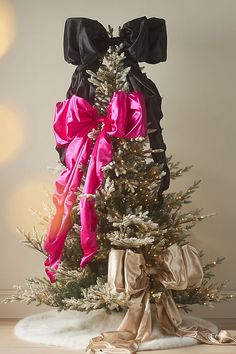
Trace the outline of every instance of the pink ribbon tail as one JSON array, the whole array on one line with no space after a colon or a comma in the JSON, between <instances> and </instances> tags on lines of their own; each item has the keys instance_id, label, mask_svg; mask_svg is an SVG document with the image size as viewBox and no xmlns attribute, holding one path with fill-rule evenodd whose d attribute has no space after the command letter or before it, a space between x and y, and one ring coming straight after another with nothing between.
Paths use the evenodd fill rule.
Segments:
<instances>
[{"instance_id":1,"label":"pink ribbon tail","mask_svg":"<svg viewBox=\"0 0 236 354\"><path fill-rule=\"evenodd\" d=\"M81 240L81 244L84 254L80 263L80 266L83 268L92 260L94 255L97 251L98 247L96 239L97 227L98 222L95 207L95 201L96 193L102 184L103 178L103 167L110 163L112 159L112 143L110 138L107 133L105 127L100 133L96 141L91 157L87 171L86 181L84 186L83 191L84 196L80 199L80 211L81 229L80 234ZM89 195L93 195L93 197L89 197Z\"/></svg>"}]
</instances>

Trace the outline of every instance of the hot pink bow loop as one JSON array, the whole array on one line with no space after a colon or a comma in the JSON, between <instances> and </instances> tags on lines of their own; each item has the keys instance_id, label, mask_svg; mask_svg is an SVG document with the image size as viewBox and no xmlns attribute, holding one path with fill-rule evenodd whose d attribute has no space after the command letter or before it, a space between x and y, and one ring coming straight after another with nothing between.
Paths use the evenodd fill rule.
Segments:
<instances>
[{"instance_id":1,"label":"hot pink bow loop","mask_svg":"<svg viewBox=\"0 0 236 354\"><path fill-rule=\"evenodd\" d=\"M128 93L121 91L114 93L112 98L108 106L107 116L99 116L97 110L81 97L75 95L65 101L57 103L55 113L53 126L56 142L56 147L66 147L65 159L66 163L66 169L62 171L55 181L55 191L53 195L53 201L56 210L50 222L44 245L44 248L48 256L45 262L45 266L53 269L46 268L46 271L52 283L55 281L55 274L60 262L66 237L72 225L70 215L77 198L76 192L80 186L85 167L89 160L83 191L84 196L80 199L80 221L81 227L80 238L84 256L81 261L81 266L84 267L92 259L98 248L96 238L97 220L95 206L95 199L88 198L87 196L96 195L97 190L101 187L103 180L103 168L112 161L112 143L110 136L125 138L145 137L147 135L146 118L146 112L143 94L140 92L134 92ZM93 131L98 129L100 126L100 132L94 136Z\"/></svg>"},{"instance_id":2,"label":"hot pink bow loop","mask_svg":"<svg viewBox=\"0 0 236 354\"><path fill-rule=\"evenodd\" d=\"M120 138L129 138L144 137L147 135L147 131L146 114L144 96L139 92L135 92L127 93L123 91L119 91L114 93L112 98L108 106L108 120L110 124L110 129L108 132L109 135Z\"/></svg>"},{"instance_id":3,"label":"hot pink bow loop","mask_svg":"<svg viewBox=\"0 0 236 354\"><path fill-rule=\"evenodd\" d=\"M81 97L73 95L70 99L67 99L62 102L57 102L55 110L53 126L54 134L56 142L57 147L61 147L67 145L77 136L83 136L93 128L97 127L97 123L98 115L97 111L88 101Z\"/></svg>"}]
</instances>

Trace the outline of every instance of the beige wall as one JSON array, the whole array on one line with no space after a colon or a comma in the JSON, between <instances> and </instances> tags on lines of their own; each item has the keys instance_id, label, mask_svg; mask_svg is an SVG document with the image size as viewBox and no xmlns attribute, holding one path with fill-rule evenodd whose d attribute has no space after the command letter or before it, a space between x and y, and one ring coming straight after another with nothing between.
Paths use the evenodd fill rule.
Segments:
<instances>
[{"instance_id":1,"label":"beige wall","mask_svg":"<svg viewBox=\"0 0 236 354\"><path fill-rule=\"evenodd\" d=\"M168 32L168 61L157 65L146 65L148 75L154 80L164 98L162 107L164 115L162 123L164 137L168 148L167 153L171 155L183 165L194 165L191 171L180 179L172 183L171 190L177 191L186 189L196 179L202 179L201 187L195 194L190 208L204 208L203 212L207 213L216 212L218 215L198 224L194 230L192 240L201 249L206 249L206 259L212 260L216 255L227 257L226 261L217 270L218 280L230 280L227 290L236 291L235 264L235 130L236 126L235 105L236 19L235 21L236 1L232 0L150 0L146 1L136 0L123 1L113 0L98 1L86 0L18 0L6 1L0 0L0 36L4 35L5 41L0 43L0 74L1 80L0 91L1 139L0 157L1 179L1 203L0 298L12 292L12 284L22 284L26 277L43 276L43 264L41 256L20 244L20 237L15 231L17 225L28 230L38 221L29 213L29 208L41 209L41 204L48 200L44 188L52 190L55 176L48 170L48 166L55 166L57 161L52 130L52 120L55 102L64 98L74 67L64 62L62 47L64 22L67 17L73 16L88 17L100 20L106 27L109 23L116 28L123 23L136 17L145 15L165 18ZM0 317L17 317L43 309L16 305L0 305ZM235 303L217 306L214 312L201 310L200 314L209 317L235 317Z\"/></svg>"}]
</instances>

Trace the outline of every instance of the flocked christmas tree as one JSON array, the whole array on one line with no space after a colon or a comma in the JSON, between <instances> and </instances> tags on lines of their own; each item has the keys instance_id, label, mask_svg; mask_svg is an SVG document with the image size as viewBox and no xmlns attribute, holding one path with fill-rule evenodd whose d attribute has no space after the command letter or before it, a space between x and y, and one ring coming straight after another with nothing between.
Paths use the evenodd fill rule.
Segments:
<instances>
[{"instance_id":1,"label":"flocked christmas tree","mask_svg":"<svg viewBox=\"0 0 236 354\"><path fill-rule=\"evenodd\" d=\"M79 217L79 201L81 196L83 183L77 193L77 200L71 214L73 225L67 237L60 266L57 273L57 282L51 283L46 277L42 279L35 278L27 279L25 287L17 286L17 293L4 301L11 302L18 301L27 303L44 304L63 310L70 309L81 311L86 311L101 308L109 310L120 310L127 308L130 298L125 292L111 292L107 280L108 255L111 249L129 249L143 254L145 258L147 267L155 266L156 257L171 245L176 243L181 246L189 242L190 231L196 224L214 214L201 215L202 209L198 209L182 212L183 205L191 203L190 197L199 186L200 180L193 183L186 191L173 193L165 192L163 202L160 208L156 207L158 199L158 192L161 179L165 173L162 165L155 162L151 159L151 153L161 153L161 151L152 151L146 138L128 139L113 138L113 161L104 168L104 181L96 196L96 210L99 221L97 236L99 249L92 262L87 265L85 269L80 268L80 262L82 255L78 234L80 230ZM119 91L130 91L126 77L130 69L124 65L124 53L120 50L123 45L114 45L107 52L99 69L96 73L89 70L90 80L96 87L95 96L95 106L100 115L106 115L108 104L114 92ZM229 300L234 295L222 293L225 284L213 281L214 277L213 268L222 262L223 258L217 258L210 263L203 265L204 275L204 280L199 288L173 291L173 296L179 308L190 310L189 305L196 304L211 306L215 303ZM31 233L21 230L24 237L23 243L46 256L43 246L47 227L53 212L51 206L47 210L49 215L39 215L40 222L46 229L40 233L35 227ZM170 176L173 181L190 170L192 166L180 167L179 162L173 162L171 155L167 160L170 171ZM151 277L150 287L151 301L155 301L156 295L165 290L160 283L154 282ZM112 37L112 28L108 32ZM96 131L93 138L96 139Z\"/></svg>"}]
</instances>

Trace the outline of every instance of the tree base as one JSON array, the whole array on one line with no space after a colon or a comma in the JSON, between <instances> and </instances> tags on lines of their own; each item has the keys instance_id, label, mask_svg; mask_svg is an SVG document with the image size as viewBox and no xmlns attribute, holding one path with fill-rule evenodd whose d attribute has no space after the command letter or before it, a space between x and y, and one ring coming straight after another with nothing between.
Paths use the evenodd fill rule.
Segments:
<instances>
[{"instance_id":1,"label":"tree base","mask_svg":"<svg viewBox=\"0 0 236 354\"><path fill-rule=\"evenodd\" d=\"M88 314L84 312L72 311L71 310L59 312L54 309L42 313L30 316L20 320L15 327L15 335L21 339L32 342L74 349L85 349L91 338L98 335L102 332L116 330L124 317L124 313L111 312L113 314L108 314L102 309L92 311ZM153 318L153 330L150 339L140 344L139 350L167 349L195 345L200 343L197 340L189 337L163 336L158 328L158 323ZM212 323L199 318L183 314L183 323L185 324L204 327L209 329L215 333L218 333L218 327Z\"/></svg>"}]
</instances>

